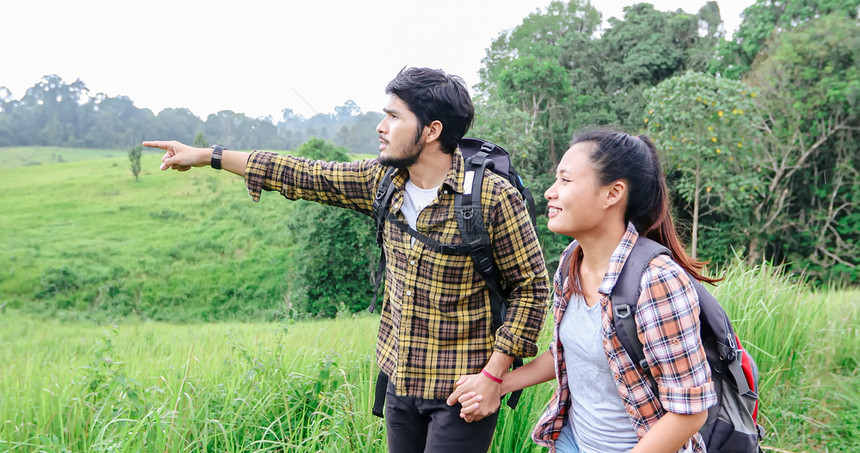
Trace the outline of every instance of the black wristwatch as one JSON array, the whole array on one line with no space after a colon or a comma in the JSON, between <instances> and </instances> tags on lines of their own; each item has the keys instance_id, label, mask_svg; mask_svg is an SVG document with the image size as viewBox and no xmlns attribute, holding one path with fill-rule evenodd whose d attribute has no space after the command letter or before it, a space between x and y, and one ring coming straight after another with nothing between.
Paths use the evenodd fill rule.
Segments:
<instances>
[{"instance_id":1,"label":"black wristwatch","mask_svg":"<svg viewBox=\"0 0 860 453\"><path fill-rule=\"evenodd\" d=\"M211 160L210 164L213 169L220 170L222 169L221 160L222 162L222 152L227 148L222 145L216 144L211 147L213 151L212 153Z\"/></svg>"}]
</instances>

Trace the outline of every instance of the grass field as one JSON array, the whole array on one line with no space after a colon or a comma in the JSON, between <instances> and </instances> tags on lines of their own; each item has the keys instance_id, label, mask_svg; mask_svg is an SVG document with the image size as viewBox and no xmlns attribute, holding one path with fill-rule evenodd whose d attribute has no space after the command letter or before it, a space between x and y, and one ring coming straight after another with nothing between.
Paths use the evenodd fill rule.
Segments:
<instances>
[{"instance_id":1,"label":"grass field","mask_svg":"<svg viewBox=\"0 0 860 453\"><path fill-rule=\"evenodd\" d=\"M66 148L58 147L1 147L0 152L0 169L13 168L55 163L72 162L85 160L126 157L128 151L96 149Z\"/></svg>"},{"instance_id":2,"label":"grass field","mask_svg":"<svg viewBox=\"0 0 860 453\"><path fill-rule=\"evenodd\" d=\"M5 233L0 243L0 302L30 312L37 311L61 318L114 319L127 316L166 321L225 319L274 319L276 313L283 310L283 295L286 282L284 264L291 254L289 231L283 227L293 205L279 200L277 194L263 197L258 206L249 200L241 178L218 172L159 172L160 154L148 153L142 157L143 172L137 181L130 175L127 158L79 160L67 158L65 163L2 169L0 173L0 226ZM244 303L251 298L256 304Z\"/></svg>"},{"instance_id":3,"label":"grass field","mask_svg":"<svg viewBox=\"0 0 860 453\"><path fill-rule=\"evenodd\" d=\"M268 193L257 206L248 199L241 179L220 172L159 173L159 154L143 154L143 172L137 182L130 174L125 152L102 155L98 150L36 149L24 165L18 149L0 148L0 227L6 233L0 241L0 444L0 451L94 452L183 451L385 451L384 424L370 413L375 368L373 354L378 317L341 315L338 319L296 321L283 296L291 278L284 270L295 251L284 219L293 213L293 206ZM727 309L746 347L754 354L761 373L761 421L768 433L764 443L769 451L860 451L860 291L837 288L815 291L765 265L754 268L738 264L726 269L726 279L714 292ZM493 452L538 452L527 436L549 398L552 387L546 384L526 391L517 410L502 409Z\"/></svg>"},{"instance_id":4,"label":"grass field","mask_svg":"<svg viewBox=\"0 0 860 453\"><path fill-rule=\"evenodd\" d=\"M378 317L349 315L338 319L279 323L214 323L183 325L154 322L125 324L117 326L47 321L8 311L0 315L0 363L7 364L0 381L0 451L274 451L317 452L386 451L383 422L370 414L375 366L372 356ZM761 421L768 433L764 445L773 451L856 451L860 446L860 380L858 374L857 291L812 295L771 277L767 270L748 270L739 299L731 307L742 337L758 359L761 375ZM527 390L517 410L503 409L493 448L494 452L539 452L527 436L551 395L549 383ZM742 315L757 317L744 322ZM547 344L548 328L541 343Z\"/></svg>"}]
</instances>

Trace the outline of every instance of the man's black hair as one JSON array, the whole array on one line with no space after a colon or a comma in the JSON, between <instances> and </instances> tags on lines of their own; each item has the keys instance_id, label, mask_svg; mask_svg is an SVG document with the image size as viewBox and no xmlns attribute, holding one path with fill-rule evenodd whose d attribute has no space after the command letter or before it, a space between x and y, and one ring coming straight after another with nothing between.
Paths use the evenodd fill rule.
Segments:
<instances>
[{"instance_id":1,"label":"man's black hair","mask_svg":"<svg viewBox=\"0 0 860 453\"><path fill-rule=\"evenodd\" d=\"M465 83L460 77L447 74L443 71L426 68L404 68L386 87L385 94L394 95L405 103L418 120L418 135L420 135L424 127L436 120L440 121L443 127L439 140L441 148L444 152L453 153L458 143L468 130L474 118L474 109Z\"/></svg>"}]
</instances>

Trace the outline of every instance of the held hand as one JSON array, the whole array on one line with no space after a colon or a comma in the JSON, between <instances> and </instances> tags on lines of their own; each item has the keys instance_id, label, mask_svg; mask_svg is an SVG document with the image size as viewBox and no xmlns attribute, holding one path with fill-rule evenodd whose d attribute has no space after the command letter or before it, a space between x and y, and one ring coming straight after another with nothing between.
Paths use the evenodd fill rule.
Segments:
<instances>
[{"instance_id":1,"label":"held hand","mask_svg":"<svg viewBox=\"0 0 860 453\"><path fill-rule=\"evenodd\" d=\"M461 410L461 418L468 422L480 420L498 411L500 406L500 385L481 374L463 376L457 381L455 391L448 397L447 402L450 406L460 401L463 407Z\"/></svg>"},{"instance_id":2,"label":"held hand","mask_svg":"<svg viewBox=\"0 0 860 453\"><path fill-rule=\"evenodd\" d=\"M209 164L211 160L211 149L207 148L195 148L176 141L144 141L143 146L151 148L157 148L167 151L162 158L161 170L165 170L169 168L179 171L186 171L193 167L199 167Z\"/></svg>"}]
</instances>

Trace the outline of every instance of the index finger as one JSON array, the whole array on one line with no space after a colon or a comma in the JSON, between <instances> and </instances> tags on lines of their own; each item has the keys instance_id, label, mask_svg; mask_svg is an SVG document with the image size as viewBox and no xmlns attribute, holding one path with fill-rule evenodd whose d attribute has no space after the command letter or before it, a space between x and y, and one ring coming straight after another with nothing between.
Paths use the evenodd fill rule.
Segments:
<instances>
[{"instance_id":1,"label":"index finger","mask_svg":"<svg viewBox=\"0 0 860 453\"><path fill-rule=\"evenodd\" d=\"M142 144L144 147L153 148L157 148L165 150L168 150L171 142L167 141L143 141Z\"/></svg>"}]
</instances>

